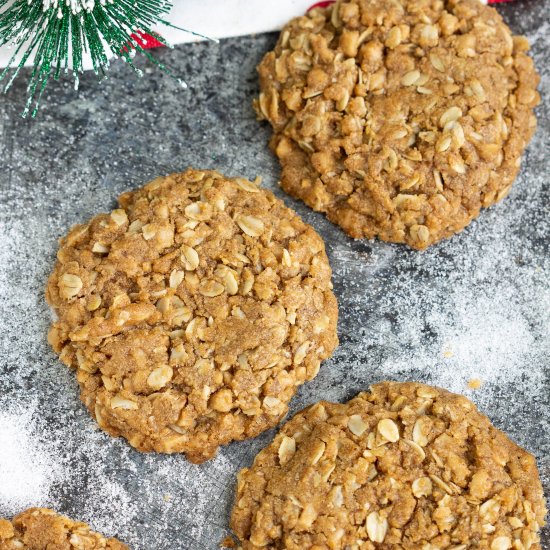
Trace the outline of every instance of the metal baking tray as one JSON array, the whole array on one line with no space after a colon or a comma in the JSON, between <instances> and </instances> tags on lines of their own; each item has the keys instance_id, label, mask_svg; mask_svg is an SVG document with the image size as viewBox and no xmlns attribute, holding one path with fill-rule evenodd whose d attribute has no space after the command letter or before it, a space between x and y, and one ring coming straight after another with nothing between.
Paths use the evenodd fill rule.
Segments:
<instances>
[{"instance_id":1,"label":"metal baking tray","mask_svg":"<svg viewBox=\"0 0 550 550\"><path fill-rule=\"evenodd\" d=\"M320 399L343 401L383 379L423 381L465 394L506 433L536 456L547 495L550 490L550 425L548 191L550 124L547 100L550 69L547 60L550 42L545 1L524 1L498 7L515 32L528 35L542 80L543 103L537 110L539 126L509 198L485 212L462 233L421 253L383 242L354 241L320 215L285 195L278 187L279 166L267 147L271 129L257 122L250 103L257 92L256 64L275 43L276 34L223 40L220 45L201 42L155 53L190 84L188 91L142 64L147 76L138 80L130 69L119 62L101 86L91 77L83 78L79 96L68 82L52 83L46 91L43 107L35 121L19 117L25 94L24 77L0 101L0 516L10 517L29 506L47 506L87 522L102 533L118 536L136 550L214 549L229 532L228 523L237 474L273 436L273 430L253 440L225 446L214 460L196 467L182 457L137 453L123 439L114 439L99 431L80 402L75 375L60 363L45 341L51 314L43 298L46 279L53 265L58 239L72 225L114 206L118 194L163 174L193 166L217 169L229 175L263 176L265 184L319 231L325 239L334 273L334 284L340 307L339 346L332 359L324 363L316 380L303 386L292 403L291 413ZM543 530L543 548L550 548L550 530ZM479 378L482 387L472 391L467 383Z\"/></svg>"}]
</instances>

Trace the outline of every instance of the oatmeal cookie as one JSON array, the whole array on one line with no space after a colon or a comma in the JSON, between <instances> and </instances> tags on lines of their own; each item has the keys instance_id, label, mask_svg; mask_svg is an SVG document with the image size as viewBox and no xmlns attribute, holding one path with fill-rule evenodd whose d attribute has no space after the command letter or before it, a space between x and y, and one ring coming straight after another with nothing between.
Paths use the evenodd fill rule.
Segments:
<instances>
[{"instance_id":1,"label":"oatmeal cookie","mask_svg":"<svg viewBox=\"0 0 550 550\"><path fill-rule=\"evenodd\" d=\"M47 284L47 299L59 316L50 329L49 341L64 363L76 369L83 401L102 429L113 435L125 437L138 451L183 452L194 463L211 458L221 444L254 436L275 425L286 414L287 405L299 385L317 375L321 361L329 357L336 346L337 303L332 291L331 272L323 242L317 233L271 193L242 178L228 179L217 172L190 170L184 173L158 178L141 189L123 194L119 199L120 208L75 227L61 241L57 264Z\"/></svg>"},{"instance_id":2,"label":"oatmeal cookie","mask_svg":"<svg viewBox=\"0 0 550 550\"><path fill-rule=\"evenodd\" d=\"M89 526L81 522L74 521L51 510L42 508L32 508L16 516L12 521L0 519L0 550L128 550L128 546L113 538L106 539L101 535L90 530Z\"/></svg>"},{"instance_id":3,"label":"oatmeal cookie","mask_svg":"<svg viewBox=\"0 0 550 550\"><path fill-rule=\"evenodd\" d=\"M321 211L354 238L378 238L422 249L465 228L481 211L507 195L519 169L522 154L537 125L532 109L540 101L536 89L539 79L531 59L526 53L530 45L524 37L513 35L496 10L476 0L342 0L327 8L319 8L289 22L283 30L274 51L268 53L259 66L261 92L256 105L260 117L269 120L275 132L270 144L282 164L282 188L317 211Z\"/></svg>"},{"instance_id":4,"label":"oatmeal cookie","mask_svg":"<svg viewBox=\"0 0 550 550\"><path fill-rule=\"evenodd\" d=\"M345 404L320 402L302 411L284 425L272 443L257 455L252 468L241 470L231 524L243 550L264 549L429 550L465 550L469 548L492 550L540 550L538 531L544 523L545 509L542 488L533 456L512 442L464 397L421 384L385 382L374 386Z\"/></svg>"}]
</instances>

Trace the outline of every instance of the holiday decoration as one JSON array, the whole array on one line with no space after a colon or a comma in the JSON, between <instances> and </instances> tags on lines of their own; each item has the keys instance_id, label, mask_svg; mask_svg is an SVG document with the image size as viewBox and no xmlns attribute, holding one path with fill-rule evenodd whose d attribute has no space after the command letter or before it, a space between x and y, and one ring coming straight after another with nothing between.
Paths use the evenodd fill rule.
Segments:
<instances>
[{"instance_id":1,"label":"holiday decoration","mask_svg":"<svg viewBox=\"0 0 550 550\"><path fill-rule=\"evenodd\" d=\"M72 73L77 88L82 71L92 68L100 79L104 77L113 58L120 57L126 61L140 74L132 61L136 53L143 53L149 60L169 74L169 70L147 51L159 46L188 42L200 38L237 36L280 29L286 21L315 7L325 7L335 0L279 0L273 3L260 0L155 0L0 0L0 68L0 81L6 81L5 90L9 89L22 68L28 66L32 67L24 116L36 114L41 96L50 78L58 79L63 73ZM183 29L182 25L198 30L201 34ZM242 13L253 13L255 17L243 17ZM482 0L493 4L504 0ZM162 38L157 32L162 25Z\"/></svg>"},{"instance_id":2,"label":"holiday decoration","mask_svg":"<svg viewBox=\"0 0 550 550\"><path fill-rule=\"evenodd\" d=\"M0 0L0 46L9 45L14 51L6 68L0 75L0 81L6 79L10 68L16 67L14 73L7 81L5 92L9 89L20 70L30 57L34 57L28 89L28 96L23 115L36 115L41 97L50 78L59 79L62 73L72 73L77 89L85 55L89 56L95 73L100 79L105 77L112 57L120 57L138 73L142 72L132 63L136 52L142 53L152 62L170 75L169 70L147 51L147 41L151 37L165 46L169 44L152 28L159 23L167 23L162 19L170 10L173 4L168 0L80 0Z\"/></svg>"}]
</instances>

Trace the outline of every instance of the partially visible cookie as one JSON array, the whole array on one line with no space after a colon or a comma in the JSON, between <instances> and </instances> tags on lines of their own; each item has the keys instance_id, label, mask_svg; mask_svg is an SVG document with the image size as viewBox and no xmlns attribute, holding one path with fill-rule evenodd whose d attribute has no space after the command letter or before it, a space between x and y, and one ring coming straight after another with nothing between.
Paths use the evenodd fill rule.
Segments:
<instances>
[{"instance_id":1,"label":"partially visible cookie","mask_svg":"<svg viewBox=\"0 0 550 550\"><path fill-rule=\"evenodd\" d=\"M194 463L213 457L219 445L254 436L275 425L286 414L288 402L301 384L317 375L321 361L330 356L336 345L337 304L332 292L331 273L323 242L317 233L271 193L244 179L225 177L214 171L190 170L184 173L158 178L140 189L121 195L119 208L73 228L61 242L57 263L47 285L47 299L59 316L50 329L49 341L64 362L77 370L82 399L102 429L115 436L123 436L140 451L183 452Z\"/></svg>"},{"instance_id":2,"label":"partially visible cookie","mask_svg":"<svg viewBox=\"0 0 550 550\"><path fill-rule=\"evenodd\" d=\"M281 187L316 210L324 213L354 238L378 238L422 249L465 228L481 211L506 196L519 170L521 156L537 125L532 108L540 101L536 88L539 78L527 53L529 46L526 38L513 35L496 10L477 0L350 0L337 2L325 9L316 9L289 22L283 30L274 51L268 53L259 66L261 91L257 106L260 117L268 120L275 130L271 145L282 165Z\"/></svg>"},{"instance_id":3,"label":"partially visible cookie","mask_svg":"<svg viewBox=\"0 0 550 550\"><path fill-rule=\"evenodd\" d=\"M0 550L128 550L127 546L114 538L106 538L90 529L85 523L74 521L51 510L42 508L32 508L18 515L11 521L4 519L0 519Z\"/></svg>"},{"instance_id":4,"label":"partially visible cookie","mask_svg":"<svg viewBox=\"0 0 550 550\"><path fill-rule=\"evenodd\" d=\"M231 524L243 550L274 549L300 550L343 549L465 550L472 548L491 550L540 550L538 531L544 523L545 507L542 488L533 456L512 442L464 397L422 384L383 382L344 404L321 402L300 412L284 425L272 443L258 454L252 467L240 471Z\"/></svg>"}]
</instances>

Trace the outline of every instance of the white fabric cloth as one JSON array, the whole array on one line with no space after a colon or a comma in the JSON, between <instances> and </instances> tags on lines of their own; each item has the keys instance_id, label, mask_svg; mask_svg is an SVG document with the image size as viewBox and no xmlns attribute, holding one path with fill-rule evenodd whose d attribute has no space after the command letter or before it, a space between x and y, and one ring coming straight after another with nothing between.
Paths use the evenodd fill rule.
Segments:
<instances>
[{"instance_id":1,"label":"white fabric cloth","mask_svg":"<svg viewBox=\"0 0 550 550\"><path fill-rule=\"evenodd\" d=\"M173 7L167 19L173 24L213 38L222 38L263 32L280 29L290 18L304 13L317 0L173 0ZM165 26L159 26L156 30L170 43L175 45L181 43L199 40L196 36ZM14 52L8 48L3 46L0 50L0 67L5 67ZM89 68L89 59L84 65ZM32 64L32 59L27 64Z\"/></svg>"},{"instance_id":2,"label":"white fabric cloth","mask_svg":"<svg viewBox=\"0 0 550 550\"><path fill-rule=\"evenodd\" d=\"M279 29L291 18L304 13L317 0L174 0L174 6L170 15L170 22L181 27L192 30L211 37L220 38L264 32ZM192 38L183 36L181 32L171 29L158 29L171 43L175 44L192 40Z\"/></svg>"}]
</instances>

